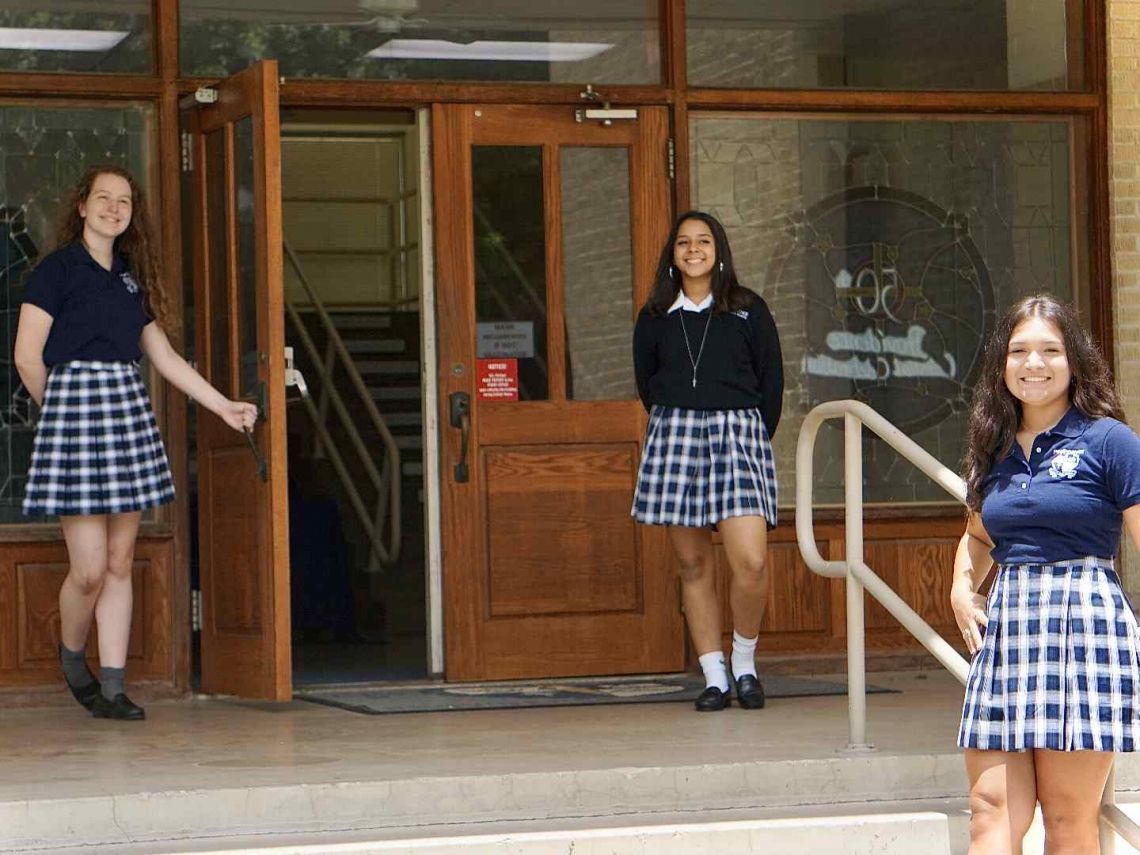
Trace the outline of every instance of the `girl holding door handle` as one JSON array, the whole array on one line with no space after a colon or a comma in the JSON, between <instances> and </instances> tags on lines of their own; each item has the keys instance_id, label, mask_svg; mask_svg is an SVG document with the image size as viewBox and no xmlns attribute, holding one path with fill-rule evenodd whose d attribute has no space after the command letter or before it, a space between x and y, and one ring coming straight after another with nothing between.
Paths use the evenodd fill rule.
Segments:
<instances>
[{"instance_id":1,"label":"girl holding door handle","mask_svg":"<svg viewBox=\"0 0 1140 855\"><path fill-rule=\"evenodd\" d=\"M142 192L132 175L115 165L87 170L74 188L56 234L55 250L41 259L27 281L15 345L15 363L22 382L42 409L36 433L23 507L24 513L58 515L68 551L69 569L59 595L61 638L59 652L65 679L75 699L96 717L140 721L146 713L125 694L125 670L133 605L132 570L134 548L143 510L172 501L174 486L167 457L138 363L144 354L162 377L238 430L252 428L258 414L253 404L226 399L174 351L161 327L168 315L157 253ZM86 667L85 648L92 621L97 624L101 674L98 680Z\"/></svg>"}]
</instances>

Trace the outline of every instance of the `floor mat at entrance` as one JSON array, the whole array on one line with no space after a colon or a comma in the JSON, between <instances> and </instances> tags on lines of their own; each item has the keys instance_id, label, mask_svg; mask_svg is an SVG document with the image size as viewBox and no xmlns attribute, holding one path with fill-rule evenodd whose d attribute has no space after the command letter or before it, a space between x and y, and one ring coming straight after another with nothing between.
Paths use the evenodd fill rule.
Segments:
<instances>
[{"instance_id":1,"label":"floor mat at entrance","mask_svg":"<svg viewBox=\"0 0 1140 855\"><path fill-rule=\"evenodd\" d=\"M295 699L327 705L365 714L376 714L612 704L691 702L704 688L704 679L694 674L640 676L629 678L576 678L555 680L452 684L429 683L398 686L327 686L306 688L295 693ZM801 677L766 675L761 678L768 698L802 697L846 694L846 686L839 682ZM868 685L870 694L894 691Z\"/></svg>"}]
</instances>

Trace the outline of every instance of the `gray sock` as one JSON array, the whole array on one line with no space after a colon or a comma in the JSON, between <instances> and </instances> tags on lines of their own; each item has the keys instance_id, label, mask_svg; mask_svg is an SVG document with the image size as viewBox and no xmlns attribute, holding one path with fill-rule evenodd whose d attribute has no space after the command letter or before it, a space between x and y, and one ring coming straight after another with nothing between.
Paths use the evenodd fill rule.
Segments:
<instances>
[{"instance_id":1,"label":"gray sock","mask_svg":"<svg viewBox=\"0 0 1140 855\"><path fill-rule=\"evenodd\" d=\"M89 685L95 681L87 666L85 656L85 646L77 651L72 651L60 642L59 649L61 665L68 684L80 689Z\"/></svg>"},{"instance_id":2,"label":"gray sock","mask_svg":"<svg viewBox=\"0 0 1140 855\"><path fill-rule=\"evenodd\" d=\"M125 673L125 667L114 668L105 666L101 668L101 690L104 697L108 700L114 700L116 695L124 693Z\"/></svg>"}]
</instances>

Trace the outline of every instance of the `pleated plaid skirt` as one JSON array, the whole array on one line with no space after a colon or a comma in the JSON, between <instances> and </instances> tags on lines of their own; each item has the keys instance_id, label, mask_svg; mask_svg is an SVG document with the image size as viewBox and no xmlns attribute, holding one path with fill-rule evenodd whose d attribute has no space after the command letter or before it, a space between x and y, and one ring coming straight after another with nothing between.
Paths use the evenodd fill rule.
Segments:
<instances>
[{"instance_id":1,"label":"pleated plaid skirt","mask_svg":"<svg viewBox=\"0 0 1140 855\"><path fill-rule=\"evenodd\" d=\"M1110 558L1092 558L1042 565L1000 565L987 602L988 621L981 650L975 655L969 671L958 743L960 747L1007 751L1035 749L1129 752L1136 750L1137 715L1140 710L1140 659L1137 644L1137 621Z\"/></svg>"},{"instance_id":2,"label":"pleated plaid skirt","mask_svg":"<svg viewBox=\"0 0 1140 855\"><path fill-rule=\"evenodd\" d=\"M759 409L699 410L654 406L651 412L644 450L641 458L631 515L644 524L707 527L729 517L756 515L765 517L770 528L777 524L777 484L775 462L768 434Z\"/></svg>"},{"instance_id":3,"label":"pleated plaid skirt","mask_svg":"<svg viewBox=\"0 0 1140 855\"><path fill-rule=\"evenodd\" d=\"M164 445L137 364L126 362L74 361L53 367L48 379L43 406L36 432L23 507L24 514L80 515L117 513L141 510L173 500L174 486Z\"/></svg>"}]
</instances>

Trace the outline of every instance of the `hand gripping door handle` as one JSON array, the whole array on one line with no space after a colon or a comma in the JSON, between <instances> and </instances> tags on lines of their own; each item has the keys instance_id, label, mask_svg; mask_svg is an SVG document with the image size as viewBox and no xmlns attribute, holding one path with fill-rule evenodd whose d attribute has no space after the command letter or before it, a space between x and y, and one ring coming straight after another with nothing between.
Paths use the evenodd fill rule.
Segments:
<instances>
[{"instance_id":1,"label":"hand gripping door handle","mask_svg":"<svg viewBox=\"0 0 1140 855\"><path fill-rule=\"evenodd\" d=\"M459 461L454 468L454 475L456 483L467 483L469 479L469 470L467 459L470 437L470 396L465 392L460 391L449 394L449 422L452 427L460 428L461 432L460 451Z\"/></svg>"}]
</instances>

